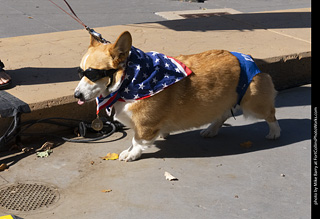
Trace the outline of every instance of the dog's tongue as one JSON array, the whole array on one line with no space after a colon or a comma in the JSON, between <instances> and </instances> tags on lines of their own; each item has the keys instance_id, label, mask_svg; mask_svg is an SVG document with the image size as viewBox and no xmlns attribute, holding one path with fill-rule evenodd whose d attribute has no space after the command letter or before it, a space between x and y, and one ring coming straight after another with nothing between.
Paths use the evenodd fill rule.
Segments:
<instances>
[{"instance_id":1,"label":"dog's tongue","mask_svg":"<svg viewBox=\"0 0 320 219\"><path fill-rule=\"evenodd\" d=\"M78 102L79 105L83 105L85 102L79 99Z\"/></svg>"}]
</instances>

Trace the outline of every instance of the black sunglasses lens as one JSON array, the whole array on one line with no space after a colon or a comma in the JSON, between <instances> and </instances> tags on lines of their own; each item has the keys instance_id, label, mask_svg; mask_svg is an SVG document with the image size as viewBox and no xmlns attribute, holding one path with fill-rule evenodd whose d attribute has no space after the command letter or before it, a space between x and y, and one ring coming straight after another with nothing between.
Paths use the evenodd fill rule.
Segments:
<instances>
[{"instance_id":1,"label":"black sunglasses lens","mask_svg":"<svg viewBox=\"0 0 320 219\"><path fill-rule=\"evenodd\" d=\"M98 72L94 69L88 68L90 69L84 70L86 71L82 70L79 66L78 70L78 74L80 79L82 79L82 77L86 76L89 80L93 81L93 82L99 79L97 73Z\"/></svg>"},{"instance_id":2,"label":"black sunglasses lens","mask_svg":"<svg viewBox=\"0 0 320 219\"><path fill-rule=\"evenodd\" d=\"M79 72L79 75L81 79L84 76L86 76L90 81L94 82L100 79L101 77L102 79L101 73L100 75L100 70L99 70L88 68L87 70L83 71L83 70Z\"/></svg>"},{"instance_id":3,"label":"black sunglasses lens","mask_svg":"<svg viewBox=\"0 0 320 219\"><path fill-rule=\"evenodd\" d=\"M101 78L99 72L100 74L99 70L93 69L89 69L85 71L85 76L90 80L93 82L94 82L100 79Z\"/></svg>"},{"instance_id":4,"label":"black sunglasses lens","mask_svg":"<svg viewBox=\"0 0 320 219\"><path fill-rule=\"evenodd\" d=\"M78 74L80 78L80 79L84 76L86 76L90 81L94 82L102 78L107 76L112 77L115 72L117 72L117 70L116 69L104 70L93 69L89 68L84 71L79 66L78 70Z\"/></svg>"}]
</instances>

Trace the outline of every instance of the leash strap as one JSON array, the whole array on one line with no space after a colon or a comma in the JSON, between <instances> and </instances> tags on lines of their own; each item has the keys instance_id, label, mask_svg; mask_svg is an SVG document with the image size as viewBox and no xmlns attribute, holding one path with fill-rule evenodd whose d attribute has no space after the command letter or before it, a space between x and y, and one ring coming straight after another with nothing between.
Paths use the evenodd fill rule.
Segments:
<instances>
[{"instance_id":1,"label":"leash strap","mask_svg":"<svg viewBox=\"0 0 320 219\"><path fill-rule=\"evenodd\" d=\"M69 3L65 0L62 0L65 2L72 14L69 13L57 4L51 0L49 0L49 1L61 10L72 18L84 27L89 33L92 36L98 41L105 44L110 43L110 42L104 39L100 33L98 33L92 29L90 28L86 25L81 20L76 14Z\"/></svg>"},{"instance_id":2,"label":"leash strap","mask_svg":"<svg viewBox=\"0 0 320 219\"><path fill-rule=\"evenodd\" d=\"M75 20L85 28L87 29L87 27L78 17L73 10L66 0L64 0L64 1L72 13L74 15L72 15L65 10L57 4L51 0L49 0L49 1L61 10L67 14L72 18Z\"/></svg>"},{"instance_id":3,"label":"leash strap","mask_svg":"<svg viewBox=\"0 0 320 219\"><path fill-rule=\"evenodd\" d=\"M73 10L72 8L66 0L64 0L64 1L68 7L69 9L75 17L76 17L80 20L76 14Z\"/></svg>"}]
</instances>

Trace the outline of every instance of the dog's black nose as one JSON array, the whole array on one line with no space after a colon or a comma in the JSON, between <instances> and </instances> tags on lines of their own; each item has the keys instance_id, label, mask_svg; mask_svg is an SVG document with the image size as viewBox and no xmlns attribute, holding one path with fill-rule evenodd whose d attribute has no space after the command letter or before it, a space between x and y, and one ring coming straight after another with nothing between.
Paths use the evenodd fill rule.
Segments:
<instances>
[{"instance_id":1,"label":"dog's black nose","mask_svg":"<svg viewBox=\"0 0 320 219\"><path fill-rule=\"evenodd\" d=\"M84 96L83 95L80 91L75 91L74 96L75 98L80 99Z\"/></svg>"}]
</instances>

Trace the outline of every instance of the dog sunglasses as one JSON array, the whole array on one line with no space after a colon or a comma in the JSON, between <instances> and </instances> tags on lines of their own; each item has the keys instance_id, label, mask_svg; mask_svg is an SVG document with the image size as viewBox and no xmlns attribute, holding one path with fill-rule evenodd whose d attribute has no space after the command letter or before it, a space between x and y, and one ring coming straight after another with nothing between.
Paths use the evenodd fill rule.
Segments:
<instances>
[{"instance_id":1,"label":"dog sunglasses","mask_svg":"<svg viewBox=\"0 0 320 219\"><path fill-rule=\"evenodd\" d=\"M86 76L90 81L94 82L102 78L106 77L110 77L112 81L114 73L118 71L117 69L101 70L97 69L89 68L84 71L83 69L79 67L78 70L78 72L80 79L84 76Z\"/></svg>"}]
</instances>

